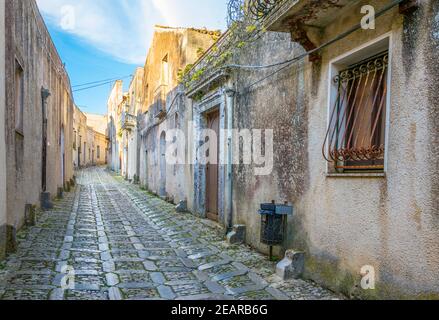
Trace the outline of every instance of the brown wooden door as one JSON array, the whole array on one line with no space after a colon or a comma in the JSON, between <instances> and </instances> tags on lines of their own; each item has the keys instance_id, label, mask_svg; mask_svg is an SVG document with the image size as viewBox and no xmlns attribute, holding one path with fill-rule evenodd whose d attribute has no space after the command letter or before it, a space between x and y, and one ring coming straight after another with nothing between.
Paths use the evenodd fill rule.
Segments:
<instances>
[{"instance_id":1,"label":"brown wooden door","mask_svg":"<svg viewBox=\"0 0 439 320\"><path fill-rule=\"evenodd\" d=\"M206 201L207 217L212 220L218 221L218 170L219 138L219 121L220 123L219 110L209 114L207 118L207 122L208 128L212 130L216 133L217 139L217 146L211 144L210 148L215 147L217 148L217 154L215 163L209 162L206 167ZM211 152L211 150L208 151Z\"/></svg>"}]
</instances>

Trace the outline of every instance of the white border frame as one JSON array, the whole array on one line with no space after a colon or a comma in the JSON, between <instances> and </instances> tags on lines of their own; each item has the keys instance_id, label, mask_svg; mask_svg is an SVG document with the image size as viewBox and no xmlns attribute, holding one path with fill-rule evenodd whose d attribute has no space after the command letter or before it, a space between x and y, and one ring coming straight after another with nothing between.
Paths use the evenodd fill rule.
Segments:
<instances>
[{"instance_id":1,"label":"white border frame","mask_svg":"<svg viewBox=\"0 0 439 320\"><path fill-rule=\"evenodd\" d=\"M375 44L388 38L389 44L389 60L387 86L388 86L387 95L385 138L385 146L386 144L384 160L384 174L388 175L388 160L389 150L390 124L391 108L392 82L393 44L393 32L390 31L351 50L330 60L328 66L328 77L327 81L328 85L327 102L327 119L326 130L328 130L330 123L332 104L333 99L332 80L334 76L335 64L359 51L363 50ZM326 174L329 175L333 174L330 169L330 163L327 162L326 167ZM365 174L359 173L355 175L363 175Z\"/></svg>"}]
</instances>

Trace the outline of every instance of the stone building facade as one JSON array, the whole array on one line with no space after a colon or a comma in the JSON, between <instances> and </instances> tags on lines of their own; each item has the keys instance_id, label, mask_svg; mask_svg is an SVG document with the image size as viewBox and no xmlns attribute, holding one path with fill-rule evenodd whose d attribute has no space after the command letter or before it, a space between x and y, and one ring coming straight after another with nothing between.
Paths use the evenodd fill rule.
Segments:
<instances>
[{"instance_id":1,"label":"stone building facade","mask_svg":"<svg viewBox=\"0 0 439 320\"><path fill-rule=\"evenodd\" d=\"M123 88L123 80L118 80L114 85L110 94L107 104L107 126L108 128L107 135L109 142L108 161L108 165L110 169L116 172L120 173L122 168L122 153L123 149L122 144L121 117L121 113L122 105L125 105L126 97L124 97Z\"/></svg>"},{"instance_id":2,"label":"stone building facade","mask_svg":"<svg viewBox=\"0 0 439 320\"><path fill-rule=\"evenodd\" d=\"M86 113L85 116L86 117L87 133L88 140L87 145L88 150L86 166L90 166L103 165L107 164L107 158L108 144L106 132L107 124L107 117L102 115L92 114Z\"/></svg>"},{"instance_id":3,"label":"stone building facade","mask_svg":"<svg viewBox=\"0 0 439 320\"><path fill-rule=\"evenodd\" d=\"M72 153L69 147L73 142L73 114L74 106L69 78L40 14L35 1L6 1L5 12L6 74L6 117L5 121L7 178L6 197L7 211L7 232L10 252L14 249L15 232L22 227L32 205L50 205L50 200L60 194L73 177L73 164Z\"/></svg>"},{"instance_id":4,"label":"stone building facade","mask_svg":"<svg viewBox=\"0 0 439 320\"><path fill-rule=\"evenodd\" d=\"M91 127L95 131L102 134L106 135L107 129L107 116L105 115L95 114L89 113L85 113L85 114L87 121L87 126Z\"/></svg>"},{"instance_id":5,"label":"stone building facade","mask_svg":"<svg viewBox=\"0 0 439 320\"><path fill-rule=\"evenodd\" d=\"M218 108L221 116L233 115L233 127L240 129L272 129L274 140L272 174L260 176L256 174L257 164L232 167L232 184L227 184L227 169L219 169L219 201L227 208L222 216L220 207L220 222L247 225L246 242L266 253L268 248L260 243L260 218L257 214L260 204L272 200L294 204L294 218L289 218L287 237L281 252L289 248L307 252L305 276L351 296L378 298L437 297L439 292L438 194L438 172L437 87L439 71L434 61L438 61L439 5L438 1L338 1L336 6L330 1L281 1L276 9L266 15L265 25L269 32L235 56L236 67L210 74L197 83L187 94L197 100L192 106L194 114ZM377 15L375 29L363 29L358 25L364 16L361 12L364 5L373 5ZM286 61L305 53L304 49L314 53L294 63L256 70L244 66L266 66L278 61ZM376 290L364 290L360 287L365 268L375 276ZM195 189L195 210L199 194L203 205L206 186L203 182L203 167L200 190ZM227 147L222 140L219 151L227 156ZM226 196L231 191L232 203L228 205ZM204 215L207 209L197 210Z\"/></svg>"},{"instance_id":6,"label":"stone building facade","mask_svg":"<svg viewBox=\"0 0 439 320\"><path fill-rule=\"evenodd\" d=\"M93 134L93 139L94 151L92 154L93 158L92 159L92 164L96 166L99 166L106 165L108 160L107 159L108 142L107 137L106 135L96 131L92 128Z\"/></svg>"},{"instance_id":7,"label":"stone building facade","mask_svg":"<svg viewBox=\"0 0 439 320\"><path fill-rule=\"evenodd\" d=\"M73 127L74 140L73 145L73 162L75 169L91 166L107 164L107 160L108 144L106 132L107 124L107 116L84 113L75 105Z\"/></svg>"},{"instance_id":8,"label":"stone building facade","mask_svg":"<svg viewBox=\"0 0 439 320\"><path fill-rule=\"evenodd\" d=\"M140 145L138 142L139 136L137 122L138 117L142 114L143 90L143 83L144 69L139 67L136 70L131 81L128 91L126 104L122 113L121 122L121 126L123 137L123 153L124 177L128 180L137 182L140 172Z\"/></svg>"},{"instance_id":9,"label":"stone building facade","mask_svg":"<svg viewBox=\"0 0 439 320\"><path fill-rule=\"evenodd\" d=\"M143 115L139 118L140 144L140 163L139 168L140 172L139 179L141 184L153 192L176 203L187 199L188 194L186 166L177 164L168 164L165 158L167 141L166 131L179 127L179 123L184 123L185 115L180 113L179 106L183 97L178 88L180 74L189 66L197 60L200 55L214 43L218 33L214 31L156 26L152 43L145 63L143 87L144 92L143 109Z\"/></svg>"},{"instance_id":10,"label":"stone building facade","mask_svg":"<svg viewBox=\"0 0 439 320\"><path fill-rule=\"evenodd\" d=\"M6 204L6 152L5 129L4 127L5 123L5 0L0 0L0 260L5 256L6 242L7 207Z\"/></svg>"},{"instance_id":11,"label":"stone building facade","mask_svg":"<svg viewBox=\"0 0 439 320\"><path fill-rule=\"evenodd\" d=\"M73 132L74 137L73 148L73 160L74 168L77 169L87 165L85 150L87 150L87 116L75 105L74 109Z\"/></svg>"},{"instance_id":12,"label":"stone building facade","mask_svg":"<svg viewBox=\"0 0 439 320\"><path fill-rule=\"evenodd\" d=\"M182 85L175 74L192 60L181 61L185 55L173 56L179 47L172 43L184 43L178 30L158 27L145 67L143 113L138 119L140 135L139 177L141 184L151 191L175 203L184 202L184 209L219 222L229 231L235 225L246 225L246 243L268 254L269 247L262 244L260 239L261 217L257 214L261 203L273 202L293 204L295 214L287 219L285 243L274 252L281 257L287 248L306 252L305 276L349 296L369 298L437 297L439 293L438 188L439 140L437 126L438 112L437 101L439 29L439 3L435 1L337 1L283 0L264 8L259 36L235 50L217 54L233 39L233 30L226 33L190 68ZM214 138L205 136L205 128L217 133L218 149L207 153L216 155L215 163L202 161L205 151L202 144ZM181 164L169 163L177 127L183 134L183 160ZM375 27L359 25L364 17L364 6L372 6L376 13ZM363 290L360 283L367 272L375 277L376 290ZM215 60L226 58L224 62L215 67ZM195 58L201 51L192 50L191 57Z\"/></svg>"}]
</instances>

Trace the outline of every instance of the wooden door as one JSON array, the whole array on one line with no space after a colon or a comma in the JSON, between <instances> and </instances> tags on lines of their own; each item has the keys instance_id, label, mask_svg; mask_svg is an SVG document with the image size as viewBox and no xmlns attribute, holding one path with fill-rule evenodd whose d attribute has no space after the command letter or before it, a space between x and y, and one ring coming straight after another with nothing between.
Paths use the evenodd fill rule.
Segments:
<instances>
[{"instance_id":1,"label":"wooden door","mask_svg":"<svg viewBox=\"0 0 439 320\"><path fill-rule=\"evenodd\" d=\"M217 139L217 145L215 146L212 143L210 147L216 147L217 149L216 158L213 164L209 161L206 167L206 203L207 217L212 220L218 221L218 171L219 167L218 165L219 159L218 160L219 151L219 128L220 116L219 111L215 111L207 116L207 123L208 129L212 130L216 133Z\"/></svg>"}]
</instances>

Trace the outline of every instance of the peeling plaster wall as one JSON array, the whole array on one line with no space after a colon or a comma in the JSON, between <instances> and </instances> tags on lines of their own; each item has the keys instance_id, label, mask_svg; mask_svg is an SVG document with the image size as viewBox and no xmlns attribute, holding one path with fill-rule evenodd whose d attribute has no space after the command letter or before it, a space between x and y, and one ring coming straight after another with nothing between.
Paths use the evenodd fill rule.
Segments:
<instances>
[{"instance_id":1,"label":"peeling plaster wall","mask_svg":"<svg viewBox=\"0 0 439 320\"><path fill-rule=\"evenodd\" d=\"M119 136L120 124L120 115L118 109L123 100L123 83L121 79L114 84L107 103L108 129L109 146L108 161L108 167L112 170L119 173L121 169L120 164L120 154L121 150L120 146L121 140Z\"/></svg>"},{"instance_id":2,"label":"peeling plaster wall","mask_svg":"<svg viewBox=\"0 0 439 320\"><path fill-rule=\"evenodd\" d=\"M0 260L4 257L5 253L6 235L7 210L6 203L6 157L5 134L5 0L0 0Z\"/></svg>"},{"instance_id":3,"label":"peeling plaster wall","mask_svg":"<svg viewBox=\"0 0 439 320\"><path fill-rule=\"evenodd\" d=\"M309 254L307 264L308 276L344 293L368 297L437 297L439 293L439 274L438 151L439 146L437 120L439 116L437 87L439 74L438 63L439 2L435 1L425 1L414 15L405 18L399 14L398 7L377 20L377 30L358 31L324 50L321 65L306 65L306 91L309 95L307 164L309 175L305 181L305 193L295 201L297 215L291 228L292 247L306 250ZM329 61L390 31L392 36L391 91L389 141L387 148L388 166L386 178L329 178L325 176L326 164L321 155L321 148L324 140L327 122ZM325 30L322 41L327 41L361 20L360 9L364 1L345 12ZM367 292L358 288L361 279L360 270L365 265L374 266L377 277L377 290ZM374 2L377 8L383 3Z\"/></svg>"},{"instance_id":4,"label":"peeling plaster wall","mask_svg":"<svg viewBox=\"0 0 439 320\"><path fill-rule=\"evenodd\" d=\"M377 30L360 30L322 51L322 62L311 64L307 60L283 71L247 90L249 85L264 77L268 72L241 71L233 75L238 93L235 98L234 128L243 129L274 129L274 167L271 175L256 177L253 166L234 166L233 201L234 223L247 225L247 243L266 253L269 249L260 243L260 217L256 214L260 203L270 201L294 203L295 216L289 220L285 248L279 248L278 255L283 254L283 249L290 248L305 250L308 258L306 276L345 294L368 298L435 297L439 296L439 236L438 177L439 151L438 108L439 2L425 0L414 15L404 18L396 8L377 20ZM389 142L387 147L388 169L386 178L350 177L326 177L327 164L322 155L322 147L327 129L329 61L389 32L392 37L392 61ZM242 52L238 60L242 64L261 65L284 60L300 54L302 50L297 44L291 43L287 34L267 33L261 40ZM382 1L357 1L346 8L321 32L319 43L324 43L357 24L363 16L360 12L362 4L372 4L378 9L384 5ZM366 265L374 266L377 277L377 290L369 291L358 289L361 281L360 269Z\"/></svg>"},{"instance_id":5,"label":"peeling plaster wall","mask_svg":"<svg viewBox=\"0 0 439 320\"><path fill-rule=\"evenodd\" d=\"M6 6L6 104L7 116L6 120L7 158L7 200L8 224L14 229L18 229L23 225L25 204L38 204L42 186L42 105L41 88L49 89L51 95L47 101L47 117L48 121L47 130L47 190L52 196L56 196L58 188L62 188L65 181L69 181L73 175L73 159L69 147L73 142L72 136L73 130L73 104L69 79L36 5L35 1L7 1ZM15 61L19 62L23 68L24 84L24 111L23 115L24 125L23 139L15 132ZM65 162L64 166L65 176L63 181L61 138L62 127L64 128Z\"/></svg>"}]
</instances>

